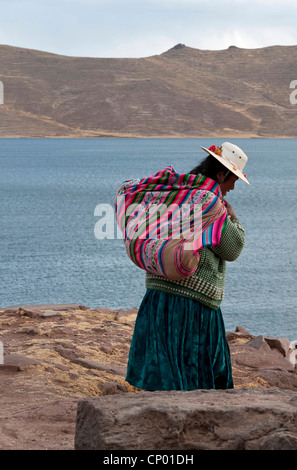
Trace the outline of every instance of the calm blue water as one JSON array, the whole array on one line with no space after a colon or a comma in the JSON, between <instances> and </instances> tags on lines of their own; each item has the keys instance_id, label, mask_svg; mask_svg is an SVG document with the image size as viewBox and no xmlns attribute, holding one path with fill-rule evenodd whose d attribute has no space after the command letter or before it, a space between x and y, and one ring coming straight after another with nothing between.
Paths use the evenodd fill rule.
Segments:
<instances>
[{"instance_id":1,"label":"calm blue water","mask_svg":"<svg viewBox=\"0 0 297 470\"><path fill-rule=\"evenodd\" d=\"M144 273L128 260L121 239L113 239L98 240L94 234L94 227L99 218L94 215L95 207L100 204L113 204L115 193L122 181L130 178L147 176L172 163L178 172L190 171L206 154L199 147L222 143L217 139L38 139L0 139L0 149L1 241L0 250L1 269L0 288L0 306L52 303L77 303L92 307L127 308L138 306L144 293ZM245 228L247 237L246 246L239 260L228 264L225 299L221 305L227 330L232 330L240 324L253 333L297 339L297 196L296 192L297 140L231 139L243 148L249 156L246 172L251 183L250 187L239 181L228 199Z\"/></svg>"}]
</instances>

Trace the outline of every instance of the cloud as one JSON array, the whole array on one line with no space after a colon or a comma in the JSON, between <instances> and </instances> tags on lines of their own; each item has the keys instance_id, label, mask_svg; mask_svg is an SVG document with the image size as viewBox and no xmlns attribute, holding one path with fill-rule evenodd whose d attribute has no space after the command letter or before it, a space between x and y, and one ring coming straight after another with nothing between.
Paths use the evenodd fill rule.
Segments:
<instances>
[{"instance_id":1,"label":"cloud","mask_svg":"<svg viewBox=\"0 0 297 470\"><path fill-rule=\"evenodd\" d=\"M283 45L297 44L297 35L295 21L297 4L296 0L252 0L213 0L209 2L201 0L44 0L1 0L0 31L0 43L43 50L59 54L96 57L144 57L162 53L178 43L183 43L194 48L207 49L224 49L232 45L245 48L255 48L278 44Z\"/></svg>"},{"instance_id":2,"label":"cloud","mask_svg":"<svg viewBox=\"0 0 297 470\"><path fill-rule=\"evenodd\" d=\"M272 5L277 6L281 11L285 5L295 9L297 8L296 0L282 0L280 3L280 0L224 0L223 2L220 0L213 0L207 3L205 0L145 0L144 3L151 4L156 4L160 6L172 7L176 8L177 7L182 9L190 7L196 7L201 8L201 6L205 7L214 11L218 8L231 8L234 6L247 6L250 8L258 8L262 6L266 6L270 8Z\"/></svg>"},{"instance_id":3,"label":"cloud","mask_svg":"<svg viewBox=\"0 0 297 470\"><path fill-rule=\"evenodd\" d=\"M203 37L193 35L188 37L188 45L202 49L225 49L232 45L242 48L251 49L271 46L274 45L297 45L297 33L295 28L288 28L268 26L260 28L247 26L245 29L236 27L232 29L228 28L219 31L215 28L211 27L207 30L207 34Z\"/></svg>"},{"instance_id":4,"label":"cloud","mask_svg":"<svg viewBox=\"0 0 297 470\"><path fill-rule=\"evenodd\" d=\"M254 5L254 7L259 7L259 5L265 5L270 8L271 8L272 5L277 6L280 11L282 11L285 5L295 9L297 8L296 0L248 0L244 0L244 4L245 3L249 5ZM233 1L235 0L230 0Z\"/></svg>"}]
</instances>

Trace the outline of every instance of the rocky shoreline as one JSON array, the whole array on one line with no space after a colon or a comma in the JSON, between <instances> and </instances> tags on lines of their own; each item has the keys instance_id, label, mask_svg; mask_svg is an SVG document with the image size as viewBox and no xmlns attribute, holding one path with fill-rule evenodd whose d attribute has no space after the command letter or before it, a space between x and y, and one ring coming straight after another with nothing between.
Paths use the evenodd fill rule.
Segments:
<instances>
[{"instance_id":1,"label":"rocky shoreline","mask_svg":"<svg viewBox=\"0 0 297 470\"><path fill-rule=\"evenodd\" d=\"M143 393L128 384L125 380L126 367L137 309L123 310L112 310L104 308L91 309L85 306L75 305L28 305L9 307L0 309L0 340L3 345L4 363L0 365L0 388L1 392L0 425L0 450L73 450L78 402L84 398L128 393ZM234 332L227 332L227 337L230 347L235 389L252 389L263 390L272 389L297 391L297 377L295 363L296 354L295 345L285 338L273 338L261 336L254 336L241 327L237 327Z\"/></svg>"}]
</instances>

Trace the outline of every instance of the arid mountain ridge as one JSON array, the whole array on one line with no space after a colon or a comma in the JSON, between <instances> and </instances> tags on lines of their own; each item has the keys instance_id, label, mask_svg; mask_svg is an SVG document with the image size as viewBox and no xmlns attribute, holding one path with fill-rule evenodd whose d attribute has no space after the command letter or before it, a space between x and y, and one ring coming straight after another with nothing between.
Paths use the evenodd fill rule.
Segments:
<instances>
[{"instance_id":1,"label":"arid mountain ridge","mask_svg":"<svg viewBox=\"0 0 297 470\"><path fill-rule=\"evenodd\" d=\"M4 103L0 105L0 137L197 137L247 137L288 138L297 137L297 105L289 101L293 91L290 85L293 80L297 80L297 46L274 46L257 49L243 49L232 46L225 50L199 50L179 44L162 54L143 58L96 58L63 56L36 50L0 45L0 78L4 87Z\"/></svg>"}]
</instances>

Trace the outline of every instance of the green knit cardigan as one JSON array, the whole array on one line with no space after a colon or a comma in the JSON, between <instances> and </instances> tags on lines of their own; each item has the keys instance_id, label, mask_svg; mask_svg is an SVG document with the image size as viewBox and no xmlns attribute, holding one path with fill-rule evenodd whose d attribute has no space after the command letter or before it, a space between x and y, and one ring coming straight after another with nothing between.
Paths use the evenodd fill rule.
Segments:
<instances>
[{"instance_id":1,"label":"green knit cardigan","mask_svg":"<svg viewBox=\"0 0 297 470\"><path fill-rule=\"evenodd\" d=\"M224 295L226 267L226 261L233 261L238 258L245 244L245 232L238 219L233 217L228 219L220 241L219 245L211 248L207 247L203 248L200 252L200 259L197 269L193 275L187 278L176 281L171 281L161 276L148 273L146 275L146 288L159 290L173 294L188 297L197 300L213 309L217 309L220 305Z\"/></svg>"}]
</instances>

